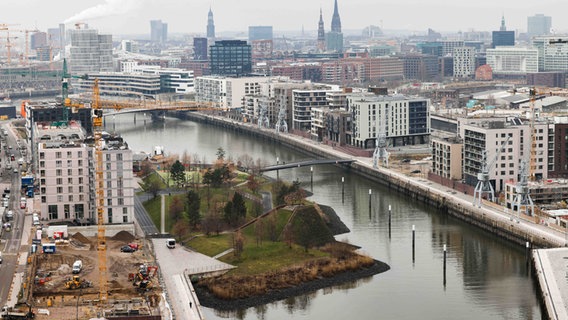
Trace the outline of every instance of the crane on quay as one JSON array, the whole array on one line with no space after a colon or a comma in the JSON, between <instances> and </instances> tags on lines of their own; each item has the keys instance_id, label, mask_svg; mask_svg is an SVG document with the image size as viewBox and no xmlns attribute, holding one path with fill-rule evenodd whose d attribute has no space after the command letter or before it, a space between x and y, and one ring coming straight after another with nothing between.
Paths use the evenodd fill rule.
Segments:
<instances>
[{"instance_id":1,"label":"crane on quay","mask_svg":"<svg viewBox=\"0 0 568 320\"><path fill-rule=\"evenodd\" d=\"M487 150L483 150L483 154L481 168L481 172L478 173L478 181L474 190L473 205L476 206L481 207L481 200L485 194L491 202L495 202L495 194L494 189L491 183L489 178L490 174L489 173L492 168L503 150L505 149L505 144L506 146L509 142L512 136L508 135L506 140L502 142L501 146L497 149L495 155L488 164L487 157Z\"/></svg>"}]
</instances>

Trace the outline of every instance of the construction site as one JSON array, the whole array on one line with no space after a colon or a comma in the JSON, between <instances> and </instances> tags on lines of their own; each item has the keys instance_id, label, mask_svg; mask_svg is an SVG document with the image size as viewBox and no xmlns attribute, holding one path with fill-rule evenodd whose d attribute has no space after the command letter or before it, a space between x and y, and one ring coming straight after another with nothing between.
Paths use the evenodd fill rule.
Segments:
<instances>
[{"instance_id":1,"label":"construction site","mask_svg":"<svg viewBox=\"0 0 568 320\"><path fill-rule=\"evenodd\" d=\"M56 240L54 248L47 245L37 245L38 250L29 256L23 289L20 295L20 301L25 302L35 310L35 319L87 319L99 317L120 319L125 316L149 316L143 319L160 319L160 305L163 305L162 294L158 277L158 268L152 254L151 249L143 239L136 239L130 232L122 231L107 239L108 283L108 298L103 304L100 298L99 271L96 250L97 239L86 237L77 232L66 239ZM32 252L37 246L32 244ZM18 311L24 311L24 307Z\"/></svg>"}]
</instances>

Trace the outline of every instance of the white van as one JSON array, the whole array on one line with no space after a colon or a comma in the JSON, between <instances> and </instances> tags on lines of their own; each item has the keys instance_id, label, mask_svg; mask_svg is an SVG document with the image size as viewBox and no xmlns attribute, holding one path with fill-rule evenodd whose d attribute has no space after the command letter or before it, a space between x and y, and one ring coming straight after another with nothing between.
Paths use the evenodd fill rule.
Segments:
<instances>
[{"instance_id":1,"label":"white van","mask_svg":"<svg viewBox=\"0 0 568 320\"><path fill-rule=\"evenodd\" d=\"M166 242L167 248L171 248L169 249L175 248L176 244L176 240L172 238L168 238L170 239L166 239Z\"/></svg>"},{"instance_id":2,"label":"white van","mask_svg":"<svg viewBox=\"0 0 568 320\"><path fill-rule=\"evenodd\" d=\"M80 260L78 260L73 263L72 272L74 274L76 274L80 272L82 268L82 261Z\"/></svg>"},{"instance_id":3,"label":"white van","mask_svg":"<svg viewBox=\"0 0 568 320\"><path fill-rule=\"evenodd\" d=\"M33 216L32 220L33 222L33 226L37 226L41 224L39 219L38 215L34 213Z\"/></svg>"}]
</instances>

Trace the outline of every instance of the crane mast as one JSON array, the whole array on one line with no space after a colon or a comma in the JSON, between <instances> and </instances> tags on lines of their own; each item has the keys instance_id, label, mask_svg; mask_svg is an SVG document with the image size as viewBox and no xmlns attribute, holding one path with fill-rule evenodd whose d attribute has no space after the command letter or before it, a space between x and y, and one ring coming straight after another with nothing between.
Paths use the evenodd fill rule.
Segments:
<instances>
[{"instance_id":1,"label":"crane mast","mask_svg":"<svg viewBox=\"0 0 568 320\"><path fill-rule=\"evenodd\" d=\"M102 134L103 128L103 111L100 104L100 97L98 83L98 79L95 79L93 91L93 100L92 104L93 116L93 125L95 145L95 179L97 224L98 228L97 237L97 246L99 270L99 298L102 303L106 303L108 296L107 266L106 247L105 229L104 220L104 187L102 143L103 144Z\"/></svg>"},{"instance_id":2,"label":"crane mast","mask_svg":"<svg viewBox=\"0 0 568 320\"><path fill-rule=\"evenodd\" d=\"M379 163L381 160L384 167L388 167L389 152L387 150L386 124L387 112L387 108L385 105L384 109L379 115L379 130L378 136L376 140L376 147L373 154L373 167L378 168Z\"/></svg>"}]
</instances>

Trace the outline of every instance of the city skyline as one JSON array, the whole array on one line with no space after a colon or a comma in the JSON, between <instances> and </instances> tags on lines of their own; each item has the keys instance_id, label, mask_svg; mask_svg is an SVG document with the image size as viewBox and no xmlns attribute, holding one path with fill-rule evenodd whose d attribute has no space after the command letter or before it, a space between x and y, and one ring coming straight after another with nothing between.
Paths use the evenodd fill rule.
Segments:
<instances>
[{"instance_id":1,"label":"city skyline","mask_svg":"<svg viewBox=\"0 0 568 320\"><path fill-rule=\"evenodd\" d=\"M190 3L179 0L86 0L82 1L58 0L48 2L40 0L4 0L0 6L6 18L0 23L17 24L16 28L37 28L41 30L52 28L65 21L70 28L74 22L85 22L102 33L123 34L150 34L149 21L160 19L168 24L170 33L185 33L205 35L209 8L214 12L217 32L241 32L245 34L249 25L272 25L275 31L301 31L303 27L307 32L316 33L320 7L323 12L326 31L331 30L331 23L334 7L334 0L307 3L299 0L291 0L284 2L273 2L267 7L264 2L253 0L238 1L224 0L211 1L197 0ZM526 33L527 25L527 17L539 13L552 17L552 27L559 33L568 33L568 21L563 21L557 13L568 9L568 3L556 0L544 0L538 3L520 3L509 0L500 0L496 1L480 0L474 3L467 1L455 1L449 4L441 0L433 0L426 2L415 0L403 0L393 3L385 1L363 0L338 0L338 7L343 30L358 30L370 25L382 26L386 30L403 30L423 32L430 28L440 32L475 31L490 31L499 29L501 17L505 16L508 29ZM415 10L409 11L409 6ZM424 11L432 14L425 15ZM30 12L30 7L35 9Z\"/></svg>"}]
</instances>

